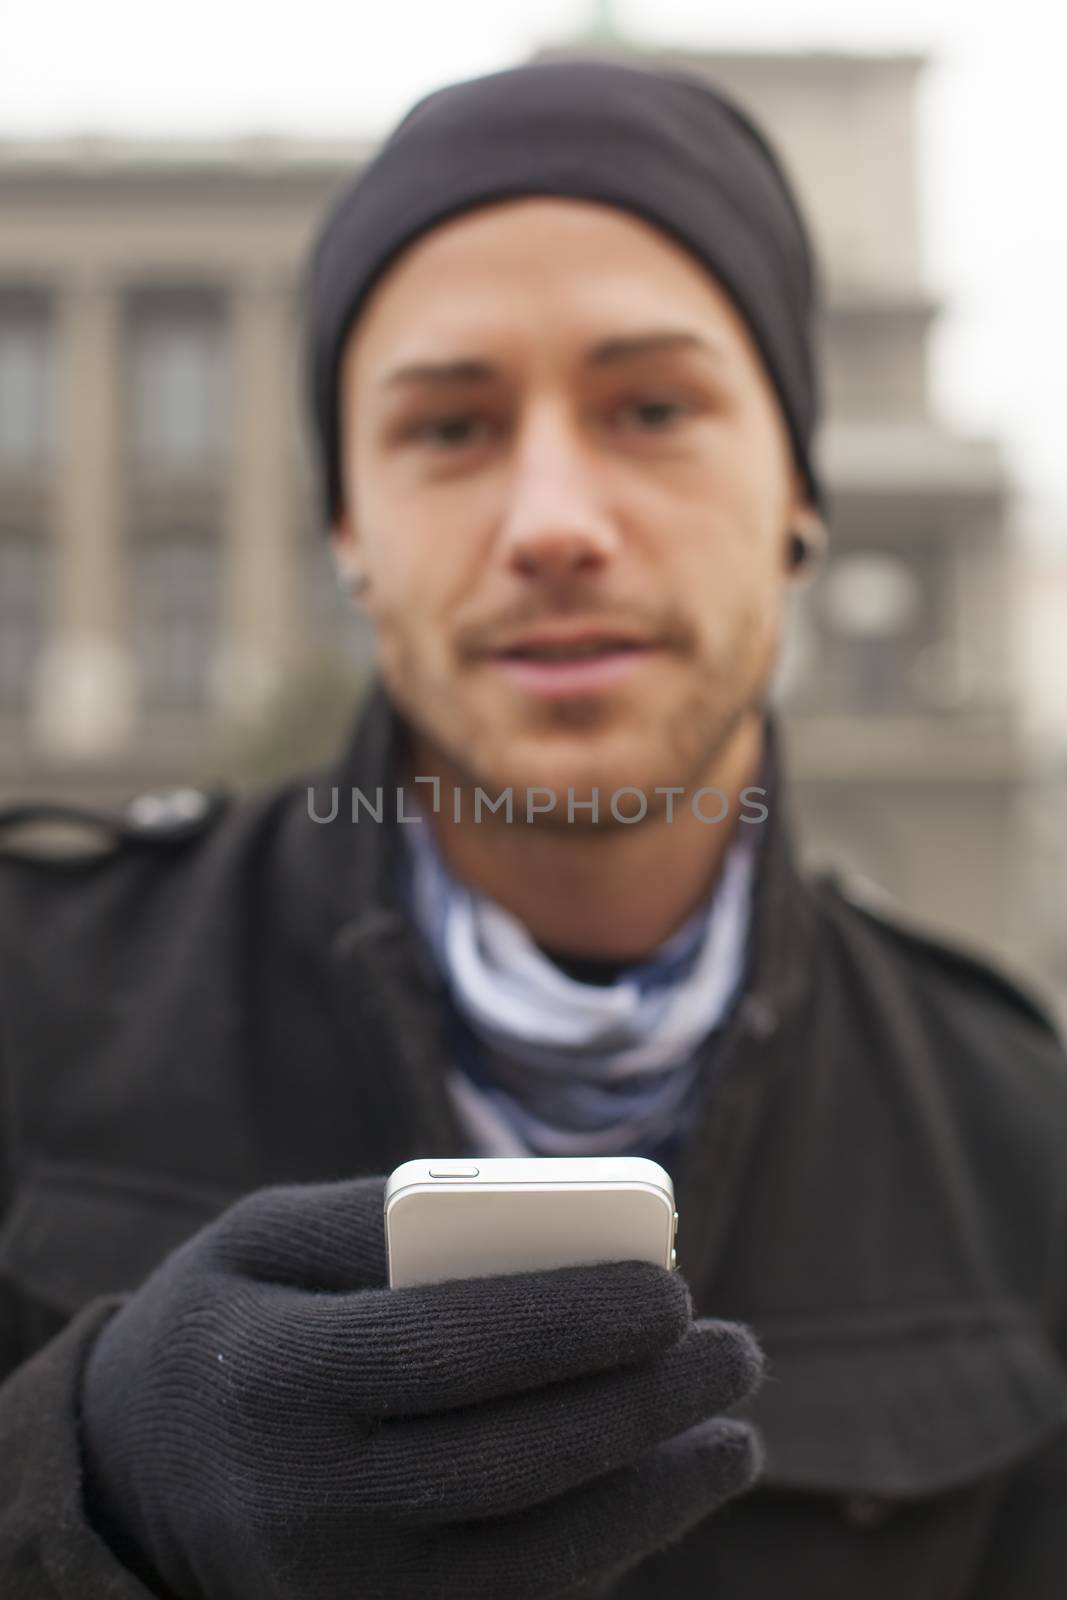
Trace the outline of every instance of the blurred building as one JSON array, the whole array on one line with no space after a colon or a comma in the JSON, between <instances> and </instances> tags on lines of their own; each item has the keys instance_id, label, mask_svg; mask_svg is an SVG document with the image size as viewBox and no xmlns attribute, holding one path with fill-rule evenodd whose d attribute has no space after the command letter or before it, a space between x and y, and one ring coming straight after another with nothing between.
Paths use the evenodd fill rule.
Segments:
<instances>
[{"instance_id":1,"label":"blurred building","mask_svg":"<svg viewBox=\"0 0 1067 1600\"><path fill-rule=\"evenodd\" d=\"M1030 757L1025 806L1027 851L1025 891L1027 950L1060 1001L1063 1028L1067 1031L1067 695L1063 692L1067 681L1067 558L1060 534L1058 552L1050 539L1046 550L1037 541L1029 550L1020 586L1021 615L1026 625L1020 629L1020 666L1024 686L1023 709ZM1045 526L1050 534L1058 524L1051 518Z\"/></svg>"},{"instance_id":2,"label":"blurred building","mask_svg":"<svg viewBox=\"0 0 1067 1600\"><path fill-rule=\"evenodd\" d=\"M297 306L305 245L325 205L369 151L356 145L252 140L200 146L88 141L0 143L0 797L45 791L108 799L198 776L220 730L270 702L272 691L333 649L357 663L370 644L337 596L323 544L302 415ZM733 89L770 130L808 208L821 258L828 308L823 331L828 414L820 449L831 498L832 554L818 582L798 596L779 683L808 854L858 870L922 916L1029 961L1020 894L1022 749L1009 663L1010 596L1004 467L994 441L957 437L930 415L926 347L938 310L922 281L917 207L916 94L919 56L692 54L597 41L600 53L685 63ZM591 48L582 40L541 57Z\"/></svg>"},{"instance_id":3,"label":"blurred building","mask_svg":"<svg viewBox=\"0 0 1067 1600\"><path fill-rule=\"evenodd\" d=\"M323 548L302 418L298 326L299 280L306 241L331 192L367 154L362 148L260 144L177 146L79 141L0 145L0 792L62 792L113 800L143 785L189 779L219 730L268 702L274 688L331 645L365 654L367 641L346 617Z\"/></svg>"}]
</instances>

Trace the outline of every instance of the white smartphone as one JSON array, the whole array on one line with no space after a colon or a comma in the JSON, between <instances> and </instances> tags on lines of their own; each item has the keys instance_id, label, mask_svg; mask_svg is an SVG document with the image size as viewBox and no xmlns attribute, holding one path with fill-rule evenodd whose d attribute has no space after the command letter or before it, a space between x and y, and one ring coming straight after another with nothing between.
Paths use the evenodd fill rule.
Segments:
<instances>
[{"instance_id":1,"label":"white smartphone","mask_svg":"<svg viewBox=\"0 0 1067 1600\"><path fill-rule=\"evenodd\" d=\"M646 1260L674 1271L677 1265L675 1241L678 1221L672 1179L660 1164L642 1157L585 1157L474 1158L410 1159L391 1172L385 1189L384 1216L390 1287L403 1287L451 1279L617 1260Z\"/></svg>"}]
</instances>

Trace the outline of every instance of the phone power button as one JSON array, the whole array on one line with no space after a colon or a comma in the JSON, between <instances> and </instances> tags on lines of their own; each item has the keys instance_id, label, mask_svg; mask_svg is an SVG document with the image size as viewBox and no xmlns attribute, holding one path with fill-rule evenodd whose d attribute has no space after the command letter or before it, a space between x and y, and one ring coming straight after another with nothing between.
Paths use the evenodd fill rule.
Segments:
<instances>
[{"instance_id":1,"label":"phone power button","mask_svg":"<svg viewBox=\"0 0 1067 1600\"><path fill-rule=\"evenodd\" d=\"M471 1178L479 1176L479 1168L475 1166L456 1166L447 1169L437 1168L430 1168L428 1175L432 1178Z\"/></svg>"}]
</instances>

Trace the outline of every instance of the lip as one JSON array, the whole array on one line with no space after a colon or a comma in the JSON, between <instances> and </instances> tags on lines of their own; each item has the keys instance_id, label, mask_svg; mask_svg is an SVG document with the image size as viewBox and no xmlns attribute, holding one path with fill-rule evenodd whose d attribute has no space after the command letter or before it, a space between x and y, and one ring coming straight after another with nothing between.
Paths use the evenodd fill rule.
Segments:
<instances>
[{"instance_id":1,"label":"lip","mask_svg":"<svg viewBox=\"0 0 1067 1600\"><path fill-rule=\"evenodd\" d=\"M569 660L538 660L493 652L485 659L514 685L540 698L570 698L606 690L631 677L664 654L661 646L641 641L594 656ZM524 646L571 643L595 637L602 638L608 635L587 632L567 637L541 635L521 641Z\"/></svg>"},{"instance_id":2,"label":"lip","mask_svg":"<svg viewBox=\"0 0 1067 1600\"><path fill-rule=\"evenodd\" d=\"M562 626L542 628L536 631L517 635L495 647L493 655L524 649L572 645L604 641L629 646L640 646L650 644L648 639L621 628L611 628L586 622Z\"/></svg>"}]
</instances>

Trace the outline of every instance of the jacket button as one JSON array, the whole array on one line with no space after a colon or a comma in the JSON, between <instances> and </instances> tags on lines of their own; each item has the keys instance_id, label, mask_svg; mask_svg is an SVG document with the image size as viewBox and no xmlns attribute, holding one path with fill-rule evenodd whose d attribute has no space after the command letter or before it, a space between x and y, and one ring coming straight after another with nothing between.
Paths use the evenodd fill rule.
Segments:
<instances>
[{"instance_id":1,"label":"jacket button","mask_svg":"<svg viewBox=\"0 0 1067 1600\"><path fill-rule=\"evenodd\" d=\"M209 798L204 792L194 788L184 787L162 794L147 793L136 796L126 806L126 818L136 826L148 830L164 830L201 820L210 808Z\"/></svg>"},{"instance_id":2,"label":"jacket button","mask_svg":"<svg viewBox=\"0 0 1067 1600\"><path fill-rule=\"evenodd\" d=\"M867 1528L880 1527L888 1521L893 1511L893 1506L890 1501L874 1496L857 1495L845 1497L841 1502L841 1510L845 1520L855 1526Z\"/></svg>"}]
</instances>

